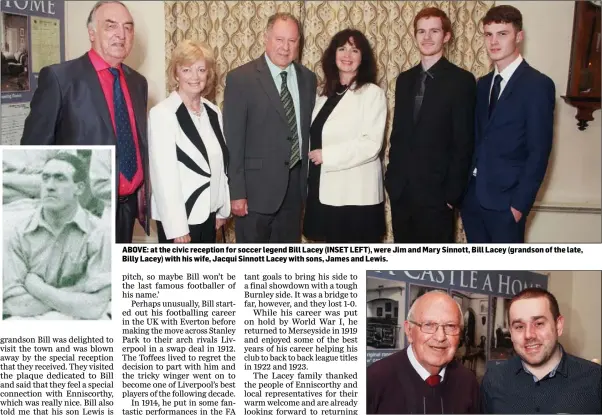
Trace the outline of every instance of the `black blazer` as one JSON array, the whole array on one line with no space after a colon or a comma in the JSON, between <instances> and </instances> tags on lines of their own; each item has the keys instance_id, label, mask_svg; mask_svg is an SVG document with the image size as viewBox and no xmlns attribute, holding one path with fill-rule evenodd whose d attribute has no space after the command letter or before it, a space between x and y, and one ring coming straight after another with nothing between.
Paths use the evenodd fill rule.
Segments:
<instances>
[{"instance_id":1,"label":"black blazer","mask_svg":"<svg viewBox=\"0 0 602 415\"><path fill-rule=\"evenodd\" d=\"M474 145L474 111L476 92L476 81L471 73L458 67L443 57L428 70L434 77L428 81L419 117L415 125L413 119L414 101L418 87L421 70L420 64L400 74L396 82L395 107L392 132L390 138L389 162L385 177L385 185L391 200L405 199L418 206L440 207L448 203L454 206L458 206L462 198L467 181Z\"/></svg>"},{"instance_id":2,"label":"black blazer","mask_svg":"<svg viewBox=\"0 0 602 415\"><path fill-rule=\"evenodd\" d=\"M38 78L38 85L30 105L31 109L25 122L21 145L115 145L116 138L108 107L95 69L87 53L79 58L42 68ZM150 205L150 192L148 173L147 115L148 86L145 77L126 65L122 65L123 70L133 106L144 174L145 192L138 195L144 195L144 201L139 196L139 202L145 202L146 210L143 217L139 217L148 234L148 209ZM116 186L118 183L119 173L116 168Z\"/></svg>"}]
</instances>

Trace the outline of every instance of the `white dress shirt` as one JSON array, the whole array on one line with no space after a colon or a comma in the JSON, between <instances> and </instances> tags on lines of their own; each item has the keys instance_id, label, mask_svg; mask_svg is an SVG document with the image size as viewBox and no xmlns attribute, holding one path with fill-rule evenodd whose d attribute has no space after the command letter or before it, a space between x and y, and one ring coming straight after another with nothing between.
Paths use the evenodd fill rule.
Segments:
<instances>
[{"instance_id":1,"label":"white dress shirt","mask_svg":"<svg viewBox=\"0 0 602 415\"><path fill-rule=\"evenodd\" d=\"M408 358L412 366L424 381L431 375L418 361L414 353L411 344L407 349ZM441 382L444 378L446 367L443 367L439 373Z\"/></svg>"},{"instance_id":2,"label":"white dress shirt","mask_svg":"<svg viewBox=\"0 0 602 415\"><path fill-rule=\"evenodd\" d=\"M500 85L500 95L498 95L498 99L499 99L509 80L523 60L522 56L519 53L518 57L503 70L499 72L496 64L490 88L489 98L491 95L491 91L495 78L499 74L502 78Z\"/></svg>"}]
</instances>

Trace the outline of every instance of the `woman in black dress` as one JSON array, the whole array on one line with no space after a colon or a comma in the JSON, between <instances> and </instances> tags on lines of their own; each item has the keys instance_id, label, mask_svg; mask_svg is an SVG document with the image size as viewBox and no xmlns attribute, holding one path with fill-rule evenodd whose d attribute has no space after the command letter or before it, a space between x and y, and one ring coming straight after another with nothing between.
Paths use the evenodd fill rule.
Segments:
<instances>
[{"instance_id":1,"label":"woman in black dress","mask_svg":"<svg viewBox=\"0 0 602 415\"><path fill-rule=\"evenodd\" d=\"M379 156L383 144L386 116L386 98L383 90L376 84L376 64L373 52L367 39L361 32L353 29L345 29L334 36L322 58L322 66L325 76L325 82L316 100L310 132L308 191L303 232L308 239L327 242L372 243L380 242L385 230L384 199L381 162Z\"/></svg>"}]
</instances>

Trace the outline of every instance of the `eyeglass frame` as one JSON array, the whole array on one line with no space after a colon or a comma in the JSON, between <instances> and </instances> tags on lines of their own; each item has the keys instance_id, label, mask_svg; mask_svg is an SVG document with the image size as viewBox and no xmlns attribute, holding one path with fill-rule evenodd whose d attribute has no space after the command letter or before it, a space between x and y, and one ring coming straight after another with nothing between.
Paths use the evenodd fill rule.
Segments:
<instances>
[{"instance_id":1,"label":"eyeglass frame","mask_svg":"<svg viewBox=\"0 0 602 415\"><path fill-rule=\"evenodd\" d=\"M439 327L443 327L443 331L445 335L452 336L459 336L462 331L461 326L462 325L450 324L440 324L432 322L423 323L419 323L412 320L407 321L419 327L421 332L427 334L436 334L439 328ZM436 326L435 330L431 333L424 331L423 326L427 324L435 324ZM457 333L453 333L451 334L446 331L446 327L455 327L459 328Z\"/></svg>"}]
</instances>

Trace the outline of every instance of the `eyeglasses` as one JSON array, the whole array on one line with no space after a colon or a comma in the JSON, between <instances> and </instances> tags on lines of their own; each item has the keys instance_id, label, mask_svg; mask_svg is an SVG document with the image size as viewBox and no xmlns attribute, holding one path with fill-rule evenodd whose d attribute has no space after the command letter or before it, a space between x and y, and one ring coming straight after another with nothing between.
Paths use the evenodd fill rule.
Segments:
<instances>
[{"instance_id":1,"label":"eyeglasses","mask_svg":"<svg viewBox=\"0 0 602 415\"><path fill-rule=\"evenodd\" d=\"M443 327L443 330L446 335L459 335L461 330L459 325L453 324L439 324L432 322L422 323L418 323L409 319L409 322L418 326L419 326L421 331L426 334L433 334L437 332L439 327Z\"/></svg>"}]
</instances>

